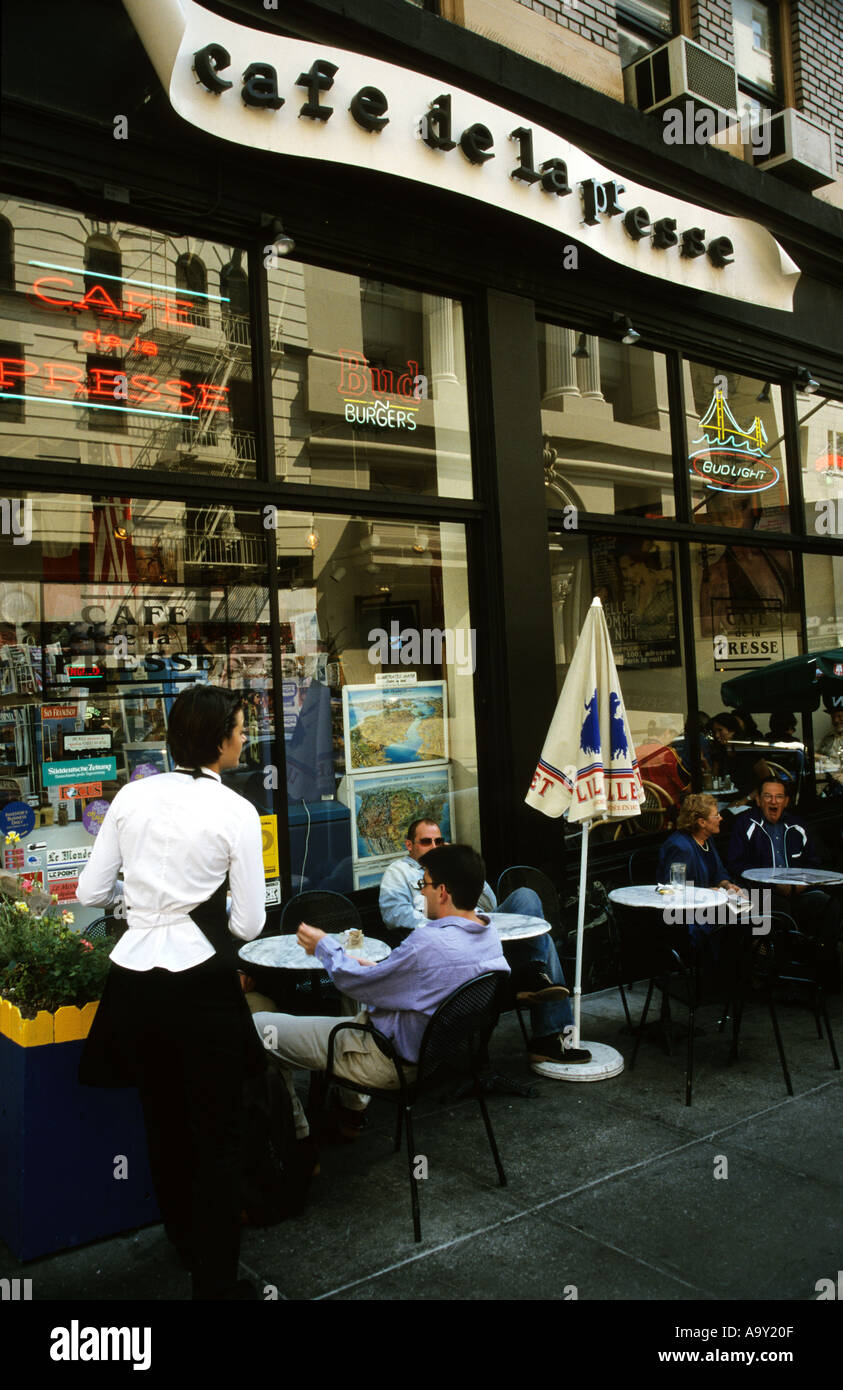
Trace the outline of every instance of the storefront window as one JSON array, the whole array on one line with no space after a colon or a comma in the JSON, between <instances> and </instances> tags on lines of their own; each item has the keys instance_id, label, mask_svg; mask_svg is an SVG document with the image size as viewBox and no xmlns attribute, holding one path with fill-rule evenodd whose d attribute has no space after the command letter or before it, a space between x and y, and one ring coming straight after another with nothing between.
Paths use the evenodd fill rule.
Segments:
<instances>
[{"instance_id":1,"label":"storefront window","mask_svg":"<svg viewBox=\"0 0 843 1390\"><path fill-rule=\"evenodd\" d=\"M804 575L806 599L807 650L811 653L834 652L843 648L843 556L805 555L804 560ZM816 786L818 794L823 797L843 798L843 680L840 689L824 688L819 708L811 714L815 756ZM832 659L830 666L838 681L843 675L843 663Z\"/></svg>"},{"instance_id":2,"label":"storefront window","mask_svg":"<svg viewBox=\"0 0 843 1390\"><path fill-rule=\"evenodd\" d=\"M684 655L678 611L678 575L676 549L671 543L609 536L565 536L561 533L550 537L551 579L558 690L562 688L585 617L594 596L601 597L633 740L644 784L645 798L642 815L620 823L610 822L598 838L664 830L674 821L682 793L691 785L691 769L686 744Z\"/></svg>"},{"instance_id":3,"label":"storefront window","mask_svg":"<svg viewBox=\"0 0 843 1390\"><path fill-rule=\"evenodd\" d=\"M770 383L698 363L685 362L685 394L692 519L699 524L726 526L748 530L791 531L785 466L784 429L780 388Z\"/></svg>"},{"instance_id":4,"label":"storefront window","mask_svg":"<svg viewBox=\"0 0 843 1390\"><path fill-rule=\"evenodd\" d=\"M422 815L438 822L445 838L479 844L474 706L474 641L469 610L464 527L452 523L421 524L288 513L276 517L287 790L293 889L323 887L344 891L377 885L389 861L403 854L406 826Z\"/></svg>"},{"instance_id":5,"label":"storefront window","mask_svg":"<svg viewBox=\"0 0 843 1390\"><path fill-rule=\"evenodd\" d=\"M273 715L262 514L157 501L37 495L3 500L10 512L0 540L3 579L0 593L0 806L16 803L14 826L22 825L21 846L6 848L8 868L24 869L36 883L69 902L109 802L127 781L172 770L166 735L169 712L178 693L193 681L210 682L244 691L248 740L239 767L223 779L271 818L274 807L266 804L264 768L272 762ZM267 902L281 900L277 868L268 877ZM100 914L100 909L77 909L82 926ZM263 827L272 844L276 835L274 817Z\"/></svg>"},{"instance_id":6,"label":"storefront window","mask_svg":"<svg viewBox=\"0 0 843 1390\"><path fill-rule=\"evenodd\" d=\"M239 267L242 253L209 241L172 236L123 223L106 222L66 210L4 198L0 207L15 247L10 276L0 278L0 297L5 325L0 351L0 451L10 456L55 462L255 477L256 463L251 344L245 269L235 285L231 266Z\"/></svg>"},{"instance_id":7,"label":"storefront window","mask_svg":"<svg viewBox=\"0 0 843 1390\"><path fill-rule=\"evenodd\" d=\"M691 545L691 559L698 702L702 726L714 719L708 761L728 806L744 807L760 775L770 770L800 782L805 759L778 745L778 733L771 733L766 689L759 699L724 701L722 686L747 673L771 670L770 681L775 684L775 664L801 654L801 618L796 599L793 555L790 551L746 545ZM738 727L733 727L731 717L736 711ZM731 715L718 723L717 714Z\"/></svg>"},{"instance_id":8,"label":"storefront window","mask_svg":"<svg viewBox=\"0 0 843 1390\"><path fill-rule=\"evenodd\" d=\"M277 474L287 481L366 489L400 489L414 494L465 497L473 495L462 308L455 300L282 259L268 273Z\"/></svg>"},{"instance_id":9,"label":"storefront window","mask_svg":"<svg viewBox=\"0 0 843 1390\"><path fill-rule=\"evenodd\" d=\"M806 529L809 535L843 538L843 404L814 395L797 393L800 455Z\"/></svg>"},{"instance_id":10,"label":"storefront window","mask_svg":"<svg viewBox=\"0 0 843 1390\"><path fill-rule=\"evenodd\" d=\"M673 516L675 510L666 365L664 356L620 341L595 337L553 324L538 324L539 370L546 493L550 510L570 504L597 514L655 517Z\"/></svg>"}]
</instances>

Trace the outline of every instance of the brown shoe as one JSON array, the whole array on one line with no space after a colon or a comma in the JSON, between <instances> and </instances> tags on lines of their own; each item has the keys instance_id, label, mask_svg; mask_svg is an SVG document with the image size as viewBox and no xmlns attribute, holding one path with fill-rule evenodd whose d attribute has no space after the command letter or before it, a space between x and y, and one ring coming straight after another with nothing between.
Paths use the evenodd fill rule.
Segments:
<instances>
[{"instance_id":1,"label":"brown shoe","mask_svg":"<svg viewBox=\"0 0 843 1390\"><path fill-rule=\"evenodd\" d=\"M544 971L531 972L531 988L517 989L516 998L519 1003L533 1005L562 1000L570 996L570 991L563 985L554 984Z\"/></svg>"}]
</instances>

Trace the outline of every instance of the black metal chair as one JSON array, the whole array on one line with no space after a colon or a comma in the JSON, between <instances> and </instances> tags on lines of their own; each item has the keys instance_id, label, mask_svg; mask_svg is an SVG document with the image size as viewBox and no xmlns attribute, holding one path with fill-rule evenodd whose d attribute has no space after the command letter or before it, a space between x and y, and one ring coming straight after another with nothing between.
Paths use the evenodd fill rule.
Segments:
<instances>
[{"instance_id":1,"label":"black metal chair","mask_svg":"<svg viewBox=\"0 0 843 1390\"><path fill-rule=\"evenodd\" d=\"M563 946L567 935L563 921L558 891L549 877L542 871L531 866L515 865L507 868L499 876L496 888L496 895L499 902L503 900L518 888L527 888L536 892L542 902L542 916L551 926L553 936Z\"/></svg>"},{"instance_id":2,"label":"black metal chair","mask_svg":"<svg viewBox=\"0 0 843 1390\"><path fill-rule=\"evenodd\" d=\"M499 875L495 891L498 902L504 901L511 893L520 888L532 889L539 896L542 906L542 916L552 927L551 933L561 957L565 954L567 946L567 933L563 922L562 911L558 891L550 878L543 871L527 865L515 865L507 868ZM529 1032L524 1022L523 1012L528 1006L518 1002L514 997L508 980L504 977L499 986L499 1007L501 1011L514 1008L518 1019L525 1045L529 1046Z\"/></svg>"},{"instance_id":3,"label":"black metal chair","mask_svg":"<svg viewBox=\"0 0 843 1390\"><path fill-rule=\"evenodd\" d=\"M350 929L363 929L361 916L355 905L342 894L326 890L310 890L296 895L285 904L282 911L280 926L280 935L294 934L302 922L331 933L338 933ZM296 996L310 995L322 1002L330 1004L329 1012L340 1012L340 995L326 972L310 972L306 980L298 979L295 988Z\"/></svg>"},{"instance_id":4,"label":"black metal chair","mask_svg":"<svg viewBox=\"0 0 843 1390\"><path fill-rule=\"evenodd\" d=\"M294 934L302 921L328 932L335 933L354 928L362 930L362 920L356 906L342 894L325 890L313 890L300 893L288 901L283 907L280 928L280 934Z\"/></svg>"},{"instance_id":5,"label":"black metal chair","mask_svg":"<svg viewBox=\"0 0 843 1390\"><path fill-rule=\"evenodd\" d=\"M752 959L752 977L766 988L767 1001L773 1012L772 996L775 989L783 986L791 993L803 991L809 992L818 1038L823 1038L821 1018L824 1022L834 1069L841 1070L825 999L825 993L818 976L819 963L817 942L799 929L794 919L787 913L777 911L770 914L771 934L760 939Z\"/></svg>"},{"instance_id":6,"label":"black metal chair","mask_svg":"<svg viewBox=\"0 0 843 1390\"><path fill-rule=\"evenodd\" d=\"M657 883L657 873L661 846L649 846L645 846L635 849L630 853L628 865L629 882L631 886Z\"/></svg>"},{"instance_id":7,"label":"black metal chair","mask_svg":"<svg viewBox=\"0 0 843 1390\"><path fill-rule=\"evenodd\" d=\"M107 916L101 916L94 921L81 933L85 939L93 943L102 940L107 940L111 934L108 925L109 920Z\"/></svg>"},{"instance_id":8,"label":"black metal chair","mask_svg":"<svg viewBox=\"0 0 843 1390\"><path fill-rule=\"evenodd\" d=\"M685 1105L691 1106L694 1063L694 1029L697 1009L710 1002L708 977L713 958L705 947L719 941L721 987L726 997L717 1030L722 1033L730 1013L732 1020L732 1040L730 1060L737 1058L746 971L743 966L748 927L741 925L717 928L704 944L695 945L684 924L668 925L653 911L622 909L615 914L619 925L624 978L649 978L648 990L629 1065L630 1071L634 1068L654 989L658 987L662 994L662 1020L668 1051L672 1056L671 1024L669 1002L678 998L671 990L671 980L683 985L688 1013L686 1052ZM771 989L767 994L767 1002L788 1095L793 1093Z\"/></svg>"},{"instance_id":9,"label":"black metal chair","mask_svg":"<svg viewBox=\"0 0 843 1390\"><path fill-rule=\"evenodd\" d=\"M422 1040L414 1079L408 1079L404 1070L412 1065L400 1059L392 1044L371 1025L349 1020L337 1024L330 1033L325 1079L327 1084L334 1084L385 1100L398 1106L394 1151L401 1148L402 1124L406 1128L409 1177L415 1242L421 1241L421 1229L417 1178L414 1173L415 1153L412 1124L412 1108L418 1098L436 1084L439 1068L445 1063L458 1062L466 1047L473 1083L473 1092L478 1102L501 1186L506 1186L506 1179L485 1102L479 1074L479 1055L497 1020L496 1004L498 972L489 972L462 985L440 1003L427 1025ZM336 1035L345 1028L372 1033L384 1053L394 1062L399 1083L396 1089L377 1088L350 1081L334 1072L334 1048Z\"/></svg>"}]
</instances>

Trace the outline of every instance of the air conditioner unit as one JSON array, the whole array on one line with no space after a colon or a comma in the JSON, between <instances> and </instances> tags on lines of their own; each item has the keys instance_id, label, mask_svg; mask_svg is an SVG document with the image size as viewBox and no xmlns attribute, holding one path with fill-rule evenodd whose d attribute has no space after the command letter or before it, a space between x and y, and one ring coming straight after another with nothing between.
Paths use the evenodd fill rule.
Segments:
<instances>
[{"instance_id":1,"label":"air conditioner unit","mask_svg":"<svg viewBox=\"0 0 843 1390\"><path fill-rule=\"evenodd\" d=\"M792 108L770 114L752 129L750 149L755 166L763 170L773 172L789 181L811 189L835 182L837 175L833 135L831 131L813 123Z\"/></svg>"},{"instance_id":2,"label":"air conditioner unit","mask_svg":"<svg viewBox=\"0 0 843 1390\"><path fill-rule=\"evenodd\" d=\"M678 36L659 48L623 69L626 101L644 112L660 111L679 102L690 100L696 108L710 110L734 118L738 105L737 75L735 68L700 45L682 36Z\"/></svg>"}]
</instances>

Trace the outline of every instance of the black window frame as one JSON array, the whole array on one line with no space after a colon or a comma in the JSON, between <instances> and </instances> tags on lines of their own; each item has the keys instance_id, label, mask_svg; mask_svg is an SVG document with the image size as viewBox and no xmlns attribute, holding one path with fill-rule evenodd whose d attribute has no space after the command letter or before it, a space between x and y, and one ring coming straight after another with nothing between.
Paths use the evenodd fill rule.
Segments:
<instances>
[{"instance_id":1,"label":"black window frame","mask_svg":"<svg viewBox=\"0 0 843 1390\"><path fill-rule=\"evenodd\" d=\"M772 20L773 60L773 72L775 84L775 91L771 93L742 75L737 64L737 53L735 57L735 68L737 76L739 92L760 103L762 107L772 111L784 110L784 71L781 36L782 32L781 21L782 17L780 0L753 0L762 5L770 12ZM734 8L733 10L733 35L734 33Z\"/></svg>"},{"instance_id":2,"label":"black window frame","mask_svg":"<svg viewBox=\"0 0 843 1390\"><path fill-rule=\"evenodd\" d=\"M632 33L636 36L653 43L654 47L659 47L680 34L678 7L678 0L671 0L670 8L671 28L670 33L650 24L639 16L628 10L622 0L618 0L615 6L617 26Z\"/></svg>"}]
</instances>

